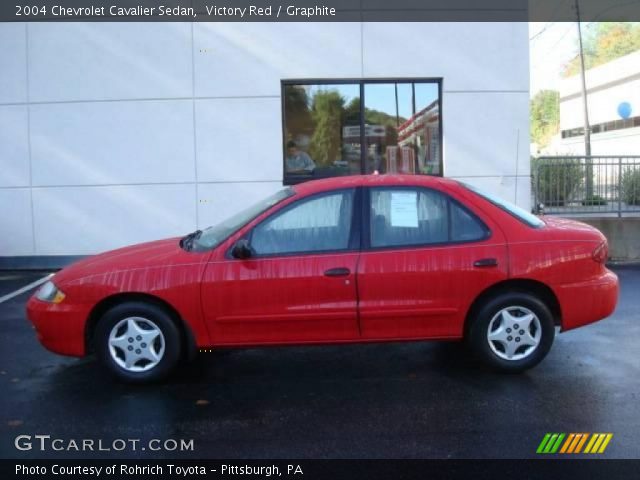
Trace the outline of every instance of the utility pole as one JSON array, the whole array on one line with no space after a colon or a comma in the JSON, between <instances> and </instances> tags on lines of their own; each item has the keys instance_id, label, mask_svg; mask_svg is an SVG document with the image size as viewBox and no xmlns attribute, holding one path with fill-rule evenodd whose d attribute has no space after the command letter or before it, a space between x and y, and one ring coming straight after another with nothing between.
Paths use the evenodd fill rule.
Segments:
<instances>
[{"instance_id":1,"label":"utility pole","mask_svg":"<svg viewBox=\"0 0 640 480\"><path fill-rule=\"evenodd\" d=\"M591 148L590 127L588 111L588 105L586 80L584 54L581 30L581 22L579 6L579 0L575 0L575 6L577 17L577 22L579 45L579 52L581 69L581 74L582 94L584 114L584 131L586 175L586 190L587 202L593 197L593 168L591 156Z\"/></svg>"}]
</instances>

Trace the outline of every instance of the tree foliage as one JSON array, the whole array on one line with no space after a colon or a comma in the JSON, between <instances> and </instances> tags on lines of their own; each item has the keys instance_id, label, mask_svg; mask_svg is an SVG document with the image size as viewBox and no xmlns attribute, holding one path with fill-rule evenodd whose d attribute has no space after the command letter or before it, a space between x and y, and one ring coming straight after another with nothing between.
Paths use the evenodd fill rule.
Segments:
<instances>
[{"instance_id":1,"label":"tree foliage","mask_svg":"<svg viewBox=\"0 0 640 480\"><path fill-rule=\"evenodd\" d=\"M308 105L309 101L306 90L301 86L294 85L285 87L285 117L287 121L285 126L287 139L293 139L300 135L308 132L312 130L313 124Z\"/></svg>"},{"instance_id":2,"label":"tree foliage","mask_svg":"<svg viewBox=\"0 0 640 480\"><path fill-rule=\"evenodd\" d=\"M309 153L317 164L327 166L340 157L341 147L341 129L345 100L336 90L318 92L314 95L311 114L315 127L310 143Z\"/></svg>"},{"instance_id":3,"label":"tree foliage","mask_svg":"<svg viewBox=\"0 0 640 480\"><path fill-rule=\"evenodd\" d=\"M559 129L559 92L551 90L542 90L535 95L530 101L531 129L531 138L540 148L549 144L551 137L557 133Z\"/></svg>"},{"instance_id":4,"label":"tree foliage","mask_svg":"<svg viewBox=\"0 0 640 480\"><path fill-rule=\"evenodd\" d=\"M342 157L342 126L360 126L361 101L359 97L353 98L347 105L345 99L337 89L319 90L311 95L301 86L288 86L285 90L285 115L286 119L285 134L287 140L296 138L302 135L311 135L308 153L318 166L329 166ZM408 119L365 107L365 124L372 125L384 125L386 132L386 145L392 145L397 143L397 123L401 124Z\"/></svg>"},{"instance_id":5,"label":"tree foliage","mask_svg":"<svg viewBox=\"0 0 640 480\"><path fill-rule=\"evenodd\" d=\"M397 118L393 115L377 110L365 107L365 123L369 125L383 125L389 127L395 127L399 124L406 122L407 118L400 116ZM346 125L359 125L360 121L360 107L361 101L359 97L354 97L346 107L344 120Z\"/></svg>"},{"instance_id":6,"label":"tree foliage","mask_svg":"<svg viewBox=\"0 0 640 480\"><path fill-rule=\"evenodd\" d=\"M589 25L583 35L583 45L585 61L585 69L590 69L640 49L640 24L632 22L597 22ZM580 70L580 58L578 53L565 67L563 74L566 77L578 74Z\"/></svg>"}]
</instances>

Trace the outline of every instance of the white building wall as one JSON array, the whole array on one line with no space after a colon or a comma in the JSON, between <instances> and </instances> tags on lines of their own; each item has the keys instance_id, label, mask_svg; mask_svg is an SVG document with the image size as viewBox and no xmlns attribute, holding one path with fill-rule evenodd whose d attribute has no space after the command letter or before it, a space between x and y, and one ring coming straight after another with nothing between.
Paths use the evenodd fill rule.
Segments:
<instances>
[{"instance_id":1,"label":"white building wall","mask_svg":"<svg viewBox=\"0 0 640 480\"><path fill-rule=\"evenodd\" d=\"M528 27L526 23L439 23L311 23L289 24L247 23L44 23L18 24L0 24L0 188L0 256L88 254L136 242L180 234L214 223L282 187L282 139L280 79L289 78L443 77L444 175L462 179L490 189L526 208L530 207L528 97Z\"/></svg>"},{"instance_id":2,"label":"white building wall","mask_svg":"<svg viewBox=\"0 0 640 480\"><path fill-rule=\"evenodd\" d=\"M623 102L628 102L632 107L631 117L640 115L640 50L586 71L586 79L589 121L592 126L621 119L618 112L618 106ZM593 155L640 155L640 127L636 127L591 134L591 150ZM560 87L560 131L584 127L584 111L581 78L578 74L562 80ZM563 139L558 135L544 153L585 155L584 135Z\"/></svg>"},{"instance_id":3,"label":"white building wall","mask_svg":"<svg viewBox=\"0 0 640 480\"><path fill-rule=\"evenodd\" d=\"M635 108L631 116L636 116L640 107L640 55L637 70L637 78L617 78L609 84L599 89L588 89L588 104L589 120L592 125L621 119L618 112L618 106L623 102L629 102ZM582 95L581 91L577 91L560 98L560 126L561 130L584 127L584 112Z\"/></svg>"},{"instance_id":4,"label":"white building wall","mask_svg":"<svg viewBox=\"0 0 640 480\"><path fill-rule=\"evenodd\" d=\"M591 153L595 156L635 156L640 155L640 127L631 128L599 133L591 135ZM555 147L549 154L585 155L584 135L574 137L563 139L558 139Z\"/></svg>"}]
</instances>

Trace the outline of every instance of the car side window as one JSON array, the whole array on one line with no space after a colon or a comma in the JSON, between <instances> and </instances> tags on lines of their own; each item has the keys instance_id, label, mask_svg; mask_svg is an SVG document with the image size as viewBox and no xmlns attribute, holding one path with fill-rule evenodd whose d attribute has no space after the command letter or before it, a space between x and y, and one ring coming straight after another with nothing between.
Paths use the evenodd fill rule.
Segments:
<instances>
[{"instance_id":1,"label":"car side window","mask_svg":"<svg viewBox=\"0 0 640 480\"><path fill-rule=\"evenodd\" d=\"M486 227L475 217L447 196L437 191L423 188L405 188L383 187L370 189L370 243L372 248L400 246L437 244L443 243L480 240L486 237L487 233Z\"/></svg>"},{"instance_id":2,"label":"car side window","mask_svg":"<svg viewBox=\"0 0 640 480\"><path fill-rule=\"evenodd\" d=\"M488 232L487 227L476 217L453 201L450 202L451 236L451 241L456 242L460 242L475 241L483 239L487 236Z\"/></svg>"},{"instance_id":3,"label":"car side window","mask_svg":"<svg viewBox=\"0 0 640 480\"><path fill-rule=\"evenodd\" d=\"M257 255L268 255L346 250L349 246L354 198L354 189L349 189L316 196L296 202L277 213L260 224L253 230L250 243L253 250Z\"/></svg>"}]
</instances>

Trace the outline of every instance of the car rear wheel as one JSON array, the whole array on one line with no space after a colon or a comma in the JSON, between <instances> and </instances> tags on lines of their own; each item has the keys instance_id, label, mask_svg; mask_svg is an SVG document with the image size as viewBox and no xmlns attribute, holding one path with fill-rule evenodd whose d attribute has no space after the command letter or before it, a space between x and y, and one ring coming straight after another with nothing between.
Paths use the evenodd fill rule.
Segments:
<instances>
[{"instance_id":1,"label":"car rear wheel","mask_svg":"<svg viewBox=\"0 0 640 480\"><path fill-rule=\"evenodd\" d=\"M127 302L113 307L99 320L94 340L97 354L102 363L119 379L131 383L140 383L156 381L166 377L176 365L180 357L180 333L176 325L165 311L156 305L139 302Z\"/></svg>"},{"instance_id":2,"label":"car rear wheel","mask_svg":"<svg viewBox=\"0 0 640 480\"><path fill-rule=\"evenodd\" d=\"M554 340L555 332L553 316L545 303L532 294L517 292L506 292L485 302L478 310L468 332L468 339L474 351L480 359L490 366L506 372L520 372L536 366L548 353Z\"/></svg>"}]
</instances>

